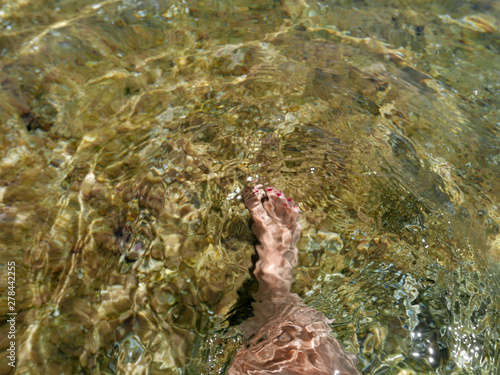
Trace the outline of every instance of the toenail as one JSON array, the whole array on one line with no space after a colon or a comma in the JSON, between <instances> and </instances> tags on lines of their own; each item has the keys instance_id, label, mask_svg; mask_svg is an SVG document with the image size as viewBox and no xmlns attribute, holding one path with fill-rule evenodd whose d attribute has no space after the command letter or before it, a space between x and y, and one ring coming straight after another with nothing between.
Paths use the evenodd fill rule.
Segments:
<instances>
[{"instance_id":1,"label":"toenail","mask_svg":"<svg viewBox=\"0 0 500 375\"><path fill-rule=\"evenodd\" d=\"M286 200L289 201L289 202L293 200L289 198Z\"/></svg>"},{"instance_id":2,"label":"toenail","mask_svg":"<svg viewBox=\"0 0 500 375\"><path fill-rule=\"evenodd\" d=\"M278 197L282 195L283 194L277 193L277 195Z\"/></svg>"},{"instance_id":3,"label":"toenail","mask_svg":"<svg viewBox=\"0 0 500 375\"><path fill-rule=\"evenodd\" d=\"M273 189L272 188L268 188L267 191L272 191Z\"/></svg>"}]
</instances>

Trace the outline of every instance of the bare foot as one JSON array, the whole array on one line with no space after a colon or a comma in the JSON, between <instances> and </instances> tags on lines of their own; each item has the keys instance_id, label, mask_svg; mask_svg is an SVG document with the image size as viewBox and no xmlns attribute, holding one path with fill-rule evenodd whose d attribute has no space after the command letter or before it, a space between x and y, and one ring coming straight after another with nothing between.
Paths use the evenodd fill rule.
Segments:
<instances>
[{"instance_id":1,"label":"bare foot","mask_svg":"<svg viewBox=\"0 0 500 375\"><path fill-rule=\"evenodd\" d=\"M301 227L297 222L300 212L299 208L292 199L287 199L282 192L272 187L263 188L258 186L249 191L244 200L247 207L251 213L254 222L252 228L260 244L256 247L259 255L259 260L256 265L255 273L260 285L260 294L275 293L289 293L292 281L292 268L297 265L297 251L296 243L300 237Z\"/></svg>"},{"instance_id":2,"label":"bare foot","mask_svg":"<svg viewBox=\"0 0 500 375\"><path fill-rule=\"evenodd\" d=\"M264 188L259 185L253 188L249 188L244 199L245 204L251 213L255 223L259 224L259 230L263 230L270 229L276 225L284 227L292 227L295 225L300 213L300 209L291 198L286 198L282 191L278 191L276 188L270 187Z\"/></svg>"},{"instance_id":3,"label":"bare foot","mask_svg":"<svg viewBox=\"0 0 500 375\"><path fill-rule=\"evenodd\" d=\"M295 375L360 375L354 365L354 361L345 352L340 344L331 334L330 321L321 313L303 303L298 295L290 292L292 277L292 269L297 263L297 251L296 243L300 236L301 227L297 222L300 211L293 201L285 197L282 192L274 188L264 188L260 186L248 190L244 199L254 221L252 228L260 243L257 247L259 258L254 272L259 282L259 292L255 295L254 316L239 327L244 333L244 346L239 349L228 370L227 375L264 375L268 374Z\"/></svg>"}]
</instances>

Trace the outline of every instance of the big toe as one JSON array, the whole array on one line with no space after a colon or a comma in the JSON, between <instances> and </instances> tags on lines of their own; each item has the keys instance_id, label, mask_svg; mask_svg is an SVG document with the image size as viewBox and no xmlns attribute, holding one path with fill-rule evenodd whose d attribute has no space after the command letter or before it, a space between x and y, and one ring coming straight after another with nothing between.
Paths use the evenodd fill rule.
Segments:
<instances>
[{"instance_id":1,"label":"big toe","mask_svg":"<svg viewBox=\"0 0 500 375\"><path fill-rule=\"evenodd\" d=\"M268 215L266 211L263 206L263 200L267 199L264 191L259 184L254 187L250 187L246 189L243 195L243 199L246 206L249 210L252 216L255 221L263 221Z\"/></svg>"}]
</instances>

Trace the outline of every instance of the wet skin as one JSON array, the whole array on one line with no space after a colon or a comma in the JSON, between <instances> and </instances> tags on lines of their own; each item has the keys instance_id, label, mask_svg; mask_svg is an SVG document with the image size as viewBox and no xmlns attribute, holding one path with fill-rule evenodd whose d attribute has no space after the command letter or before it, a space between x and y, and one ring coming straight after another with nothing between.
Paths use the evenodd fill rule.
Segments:
<instances>
[{"instance_id":1,"label":"wet skin","mask_svg":"<svg viewBox=\"0 0 500 375\"><path fill-rule=\"evenodd\" d=\"M360 374L355 367L354 361L344 350L338 341L330 334L331 329L327 324L332 322L321 313L303 303L298 295L290 292L293 267L297 265L297 257L298 251L296 245L301 233L301 227L297 220L300 213L299 207L290 199L286 198L282 192L272 187L264 188L258 186L247 191L244 201L252 216L254 222L252 228L259 242L256 247L259 257L254 273L259 282L259 289L254 298L254 316L241 325L240 329L244 332L244 346L239 349L231 364L227 374L232 375L250 374L255 375L272 374L293 375Z\"/></svg>"}]
</instances>

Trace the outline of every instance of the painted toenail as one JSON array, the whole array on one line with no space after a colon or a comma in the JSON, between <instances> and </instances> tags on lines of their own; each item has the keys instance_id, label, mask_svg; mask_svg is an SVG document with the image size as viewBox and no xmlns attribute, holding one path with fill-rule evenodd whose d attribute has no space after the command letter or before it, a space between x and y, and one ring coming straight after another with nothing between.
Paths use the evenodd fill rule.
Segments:
<instances>
[{"instance_id":1,"label":"painted toenail","mask_svg":"<svg viewBox=\"0 0 500 375\"><path fill-rule=\"evenodd\" d=\"M277 195L278 197L282 195L283 194L277 193Z\"/></svg>"},{"instance_id":2,"label":"painted toenail","mask_svg":"<svg viewBox=\"0 0 500 375\"><path fill-rule=\"evenodd\" d=\"M293 200L289 198L286 200L289 201L289 202Z\"/></svg>"},{"instance_id":3,"label":"painted toenail","mask_svg":"<svg viewBox=\"0 0 500 375\"><path fill-rule=\"evenodd\" d=\"M268 188L267 191L272 191L273 189L272 188Z\"/></svg>"}]
</instances>

